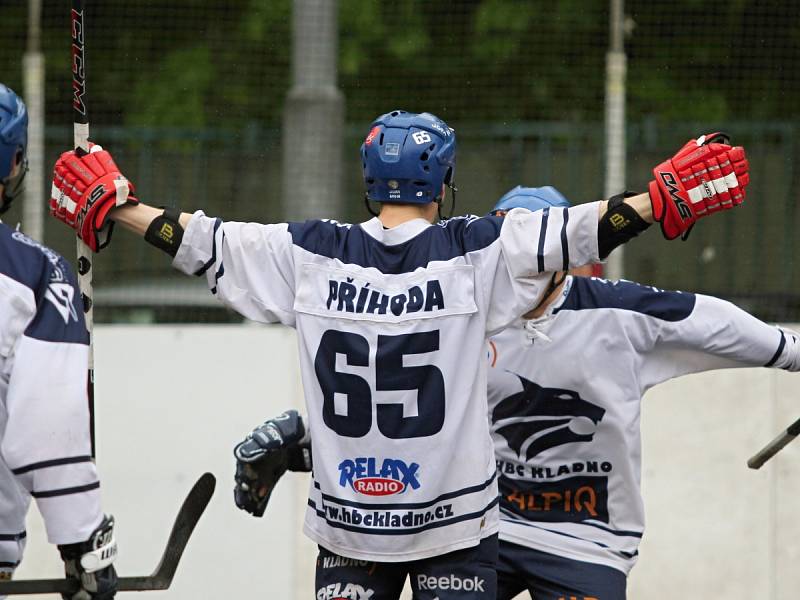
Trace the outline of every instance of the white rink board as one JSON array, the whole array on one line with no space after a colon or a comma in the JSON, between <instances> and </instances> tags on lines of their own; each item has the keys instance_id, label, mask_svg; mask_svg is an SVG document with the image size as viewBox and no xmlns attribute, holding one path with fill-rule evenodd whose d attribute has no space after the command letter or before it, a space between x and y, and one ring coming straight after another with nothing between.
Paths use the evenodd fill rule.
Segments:
<instances>
[{"instance_id":1,"label":"white rink board","mask_svg":"<svg viewBox=\"0 0 800 600\"><path fill-rule=\"evenodd\" d=\"M98 457L105 508L116 516L120 550L117 568L123 576L149 573L157 561L177 509L194 480L207 469L218 477L218 489L188 548L170 591L149 593L146 598L185 600L263 596L291 600L312 600L315 547L300 531L308 476L288 473L273 497L264 519L255 519L236 509L232 501L233 445L256 424L289 406L302 407L294 331L276 326L237 325L199 326L97 326L96 335ZM759 598L794 600L800 587L800 522L795 518L800 496L800 441L790 445L758 471L747 470L745 460L800 414L800 376L757 368L692 376L665 384L648 392L643 407L643 478L648 526L629 585L629 598L653 600L714 597L736 600ZM17 578L59 577L61 565L54 548L46 544L38 513L30 511L28 551Z\"/></svg>"}]
</instances>

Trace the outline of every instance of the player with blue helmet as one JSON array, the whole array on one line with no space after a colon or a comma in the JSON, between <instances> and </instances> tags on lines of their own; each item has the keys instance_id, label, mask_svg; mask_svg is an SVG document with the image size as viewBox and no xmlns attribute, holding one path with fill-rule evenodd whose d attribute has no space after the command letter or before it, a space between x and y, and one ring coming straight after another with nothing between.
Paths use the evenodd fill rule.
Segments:
<instances>
[{"instance_id":1,"label":"player with blue helmet","mask_svg":"<svg viewBox=\"0 0 800 600\"><path fill-rule=\"evenodd\" d=\"M28 169L27 152L27 138L28 116L25 103L10 89L0 82L0 185L2 189L0 196L0 213L5 212L9 208L12 201L21 194L23 187L23 182Z\"/></svg>"},{"instance_id":2,"label":"player with blue helmet","mask_svg":"<svg viewBox=\"0 0 800 600\"><path fill-rule=\"evenodd\" d=\"M5 350L0 357L0 507L0 581L10 579L22 558L26 540L25 519L32 498L36 499L50 542L58 546L68 578L79 581L79 591L64 597L86 600L110 600L114 596L118 580L112 563L116 555L112 518L104 515L100 507L99 478L91 456L86 376L88 365L88 342L80 294L73 269L59 254L0 222L0 334ZM0 83L0 213L20 194L27 169L27 110L21 98L6 86Z\"/></svg>"},{"instance_id":3,"label":"player with blue helmet","mask_svg":"<svg viewBox=\"0 0 800 600\"><path fill-rule=\"evenodd\" d=\"M765 366L800 372L800 334L762 323L734 305L710 296L663 290L630 282L580 277L575 269L564 275L544 301L515 325L489 339L487 390L491 427L498 469L501 510L497 600L510 600L526 590L534 600L573 598L625 600L628 574L636 562L638 545L645 527L639 480L640 469L639 404L647 388L677 376L716 369ZM504 214L514 209L548 210L570 204L556 189L516 187L496 204L491 214ZM576 349L580 349L580 361L574 361Z\"/></svg>"},{"instance_id":4,"label":"player with blue helmet","mask_svg":"<svg viewBox=\"0 0 800 600\"><path fill-rule=\"evenodd\" d=\"M796 333L762 324L731 304L708 296L666 291L629 282L614 282L577 276L573 268L544 303L489 340L487 389L490 421L501 492L497 600L510 600L526 590L535 600L561 600L565 598L625 600L628 573L634 564L644 524L638 482L639 462L639 402L645 386L686 373L725 367L767 366L800 371L800 344ZM311 471L310 437L303 418L291 410L264 423L236 447L236 505L256 515L262 514L275 483L286 470ZM502 216L515 209L538 211L569 207L569 202L553 187L529 188L518 186L499 199L490 214ZM373 565L340 562L339 574L345 578ZM613 361L608 361L609 345L614 348ZM676 361L676 348L686 357ZM579 347L582 360L573 360Z\"/></svg>"},{"instance_id":5,"label":"player with blue helmet","mask_svg":"<svg viewBox=\"0 0 800 600\"><path fill-rule=\"evenodd\" d=\"M373 121L360 152L367 198L380 204L379 216L357 225L327 220L271 224L226 222L203 213L154 208L138 201L108 152L97 147L85 155L65 151L55 165L51 211L93 249L100 249L98 234L111 219L169 254L176 269L205 278L212 294L242 315L260 322L279 322L297 329L307 422L302 429L290 413L240 447L236 459L257 464L270 455L256 446L283 447L288 441L302 443L310 430L314 463L303 531L319 546L315 599L363 598L397 600L407 579L419 600L494 600L499 519L497 477L486 408L485 338L507 327L547 295L552 273L598 260L632 236L635 218L647 224L663 206L646 193L614 203L591 203L571 208L553 207L548 212L513 209L504 217L458 217L437 222L437 214L455 175L455 132L432 114L391 111ZM242 508L257 514L269 482L241 482L235 497ZM733 152L725 143L706 148L694 141L694 159ZM604 220L621 213L627 216L623 230L606 230ZM291 462L273 463L264 476L273 481ZM747 165L739 160L736 166L744 177ZM734 177L725 180L740 194Z\"/></svg>"}]
</instances>

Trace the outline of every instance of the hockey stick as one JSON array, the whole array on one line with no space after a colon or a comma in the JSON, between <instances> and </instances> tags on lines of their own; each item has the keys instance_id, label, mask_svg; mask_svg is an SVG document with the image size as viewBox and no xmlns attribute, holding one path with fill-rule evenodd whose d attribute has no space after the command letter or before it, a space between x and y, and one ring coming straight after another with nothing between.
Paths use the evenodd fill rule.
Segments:
<instances>
[{"instance_id":1,"label":"hockey stick","mask_svg":"<svg viewBox=\"0 0 800 600\"><path fill-rule=\"evenodd\" d=\"M118 581L118 591L139 591L162 590L169 588L185 548L191 535L210 500L215 489L216 479L211 473L205 473L196 482L184 501L174 523L163 554L153 573L148 576L120 577ZM6 595L41 594L54 593L73 594L78 591L79 585L75 579L40 579L0 582L0 596Z\"/></svg>"},{"instance_id":2,"label":"hockey stick","mask_svg":"<svg viewBox=\"0 0 800 600\"><path fill-rule=\"evenodd\" d=\"M752 469L759 469L762 465L776 454L800 434L800 419L798 419L783 432L747 461L747 466Z\"/></svg>"},{"instance_id":3,"label":"hockey stick","mask_svg":"<svg viewBox=\"0 0 800 600\"><path fill-rule=\"evenodd\" d=\"M79 151L88 152L89 123L85 97L86 91L86 80L84 46L84 13L83 0L73 0L71 14L73 95L72 102L74 118L73 128L74 138L74 148ZM90 421L91 457L96 457L94 394L94 350L93 325L92 252L80 238L77 242L78 274L78 281L83 301L85 321L89 339L89 353L87 379L87 391Z\"/></svg>"}]
</instances>

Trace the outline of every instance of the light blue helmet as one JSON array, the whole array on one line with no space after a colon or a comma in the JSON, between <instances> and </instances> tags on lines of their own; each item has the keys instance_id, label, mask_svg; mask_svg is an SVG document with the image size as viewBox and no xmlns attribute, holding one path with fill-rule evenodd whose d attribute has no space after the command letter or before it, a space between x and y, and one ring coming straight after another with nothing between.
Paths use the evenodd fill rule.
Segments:
<instances>
[{"instance_id":1,"label":"light blue helmet","mask_svg":"<svg viewBox=\"0 0 800 600\"><path fill-rule=\"evenodd\" d=\"M489 214L495 216L503 216L509 211L514 208L523 208L533 211L541 210L550 207L571 207L570 203L558 190L551 186L536 187L529 187L517 186L500 198Z\"/></svg>"},{"instance_id":2,"label":"light blue helmet","mask_svg":"<svg viewBox=\"0 0 800 600\"><path fill-rule=\"evenodd\" d=\"M378 117L373 123L361 149L362 164L367 198L378 202L426 204L441 199L443 184L453 186L455 163L456 137L454 132L444 121L429 113L410 113L399 109Z\"/></svg>"},{"instance_id":3,"label":"light blue helmet","mask_svg":"<svg viewBox=\"0 0 800 600\"><path fill-rule=\"evenodd\" d=\"M0 213L7 210L12 200L22 192L22 183L27 170L27 135L28 117L26 108L23 102L11 89L0 83L0 182L4 187L0 209ZM21 167L15 176L11 176L12 169L15 163L19 163Z\"/></svg>"}]
</instances>

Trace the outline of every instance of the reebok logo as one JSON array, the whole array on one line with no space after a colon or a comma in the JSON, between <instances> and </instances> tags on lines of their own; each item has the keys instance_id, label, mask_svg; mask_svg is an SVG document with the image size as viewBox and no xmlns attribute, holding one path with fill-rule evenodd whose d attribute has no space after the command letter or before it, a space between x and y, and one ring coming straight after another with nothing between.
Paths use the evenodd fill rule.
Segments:
<instances>
[{"instance_id":1,"label":"reebok logo","mask_svg":"<svg viewBox=\"0 0 800 600\"><path fill-rule=\"evenodd\" d=\"M464 591L472 591L485 592L484 584L485 580L476 576L469 578L460 578L454 575L436 577L422 574L417 576L417 587L421 590L441 590Z\"/></svg>"},{"instance_id":2,"label":"reebok logo","mask_svg":"<svg viewBox=\"0 0 800 600\"><path fill-rule=\"evenodd\" d=\"M492 431L504 437L508 445L522 460L528 461L541 452L551 448L570 443L592 441L598 425L605 413L604 409L581 398L577 392L571 390L556 388L545 388L518 375L523 390L504 399L492 410Z\"/></svg>"},{"instance_id":3,"label":"reebok logo","mask_svg":"<svg viewBox=\"0 0 800 600\"><path fill-rule=\"evenodd\" d=\"M316 594L316 600L369 600L374 594L374 590L362 587L361 585L349 583L334 583L326 586L318 590Z\"/></svg>"}]
</instances>

